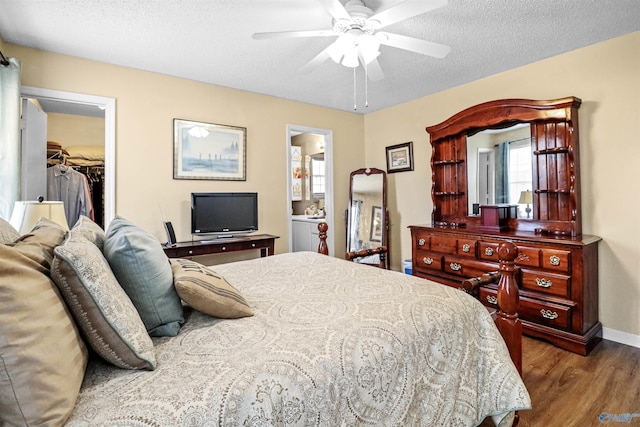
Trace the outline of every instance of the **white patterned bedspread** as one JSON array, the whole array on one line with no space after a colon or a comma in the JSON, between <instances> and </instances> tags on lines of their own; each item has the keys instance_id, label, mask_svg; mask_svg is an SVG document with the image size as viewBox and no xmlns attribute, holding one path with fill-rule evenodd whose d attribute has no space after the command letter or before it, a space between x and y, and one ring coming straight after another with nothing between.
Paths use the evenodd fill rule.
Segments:
<instances>
[{"instance_id":1,"label":"white patterned bedspread","mask_svg":"<svg viewBox=\"0 0 640 427\"><path fill-rule=\"evenodd\" d=\"M254 317L231 320L214 319L192 310L177 337L154 339L158 368L154 371L121 370L95 359L90 362L78 402L67 425L170 426L476 426L487 416L531 407L529 396L511 360L506 347L486 309L478 301L460 291L408 275L307 252L297 252L212 267L242 292L255 311Z\"/></svg>"}]
</instances>

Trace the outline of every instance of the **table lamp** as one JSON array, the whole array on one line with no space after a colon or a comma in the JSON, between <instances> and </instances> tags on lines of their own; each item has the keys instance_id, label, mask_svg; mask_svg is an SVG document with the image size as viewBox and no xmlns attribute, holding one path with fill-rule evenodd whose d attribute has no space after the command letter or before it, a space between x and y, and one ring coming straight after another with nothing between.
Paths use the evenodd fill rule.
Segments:
<instances>
[{"instance_id":1,"label":"table lamp","mask_svg":"<svg viewBox=\"0 0 640 427\"><path fill-rule=\"evenodd\" d=\"M532 198L532 193L530 190L526 190L521 192L518 204L526 204L525 213L526 211L527 217L528 218L530 218L530 214L532 209L530 207L530 203L531 205L533 201Z\"/></svg>"},{"instance_id":2,"label":"table lamp","mask_svg":"<svg viewBox=\"0 0 640 427\"><path fill-rule=\"evenodd\" d=\"M69 230L64 209L64 205L62 201L16 201L12 215L9 223L22 235L30 232L38 220L42 217L48 218L62 226L65 230Z\"/></svg>"}]
</instances>

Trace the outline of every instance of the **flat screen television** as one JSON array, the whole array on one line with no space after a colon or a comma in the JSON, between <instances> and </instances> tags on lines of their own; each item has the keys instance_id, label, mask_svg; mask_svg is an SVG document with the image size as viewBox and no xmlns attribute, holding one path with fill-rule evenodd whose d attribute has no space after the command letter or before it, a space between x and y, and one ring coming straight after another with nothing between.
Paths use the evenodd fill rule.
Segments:
<instances>
[{"instance_id":1,"label":"flat screen television","mask_svg":"<svg viewBox=\"0 0 640 427\"><path fill-rule=\"evenodd\" d=\"M208 192L206 193L191 193L191 232L195 235L205 235L218 234L217 238L230 237L234 234L245 234L258 230L258 195L254 192Z\"/></svg>"}]
</instances>

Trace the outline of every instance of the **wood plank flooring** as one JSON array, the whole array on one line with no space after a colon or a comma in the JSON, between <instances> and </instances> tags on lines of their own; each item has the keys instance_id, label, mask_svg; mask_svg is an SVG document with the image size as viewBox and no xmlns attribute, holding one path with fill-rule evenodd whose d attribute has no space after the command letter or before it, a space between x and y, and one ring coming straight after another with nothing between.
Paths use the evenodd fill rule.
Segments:
<instances>
[{"instance_id":1,"label":"wood plank flooring","mask_svg":"<svg viewBox=\"0 0 640 427\"><path fill-rule=\"evenodd\" d=\"M627 425L640 427L640 349L609 341L604 340L587 356L581 356L557 348L543 341L523 337L523 378L532 400L533 410L520 412L520 427L528 427L617 426ZM485 420L481 427L493 426L492 422ZM601 414L605 417L600 421Z\"/></svg>"}]
</instances>

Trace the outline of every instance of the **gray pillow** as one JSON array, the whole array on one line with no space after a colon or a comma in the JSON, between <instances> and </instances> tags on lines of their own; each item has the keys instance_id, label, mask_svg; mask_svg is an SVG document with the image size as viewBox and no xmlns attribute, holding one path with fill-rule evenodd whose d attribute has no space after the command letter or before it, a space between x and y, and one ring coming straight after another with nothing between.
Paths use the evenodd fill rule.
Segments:
<instances>
[{"instance_id":1,"label":"gray pillow","mask_svg":"<svg viewBox=\"0 0 640 427\"><path fill-rule=\"evenodd\" d=\"M180 298L173 285L172 269L159 241L151 234L120 217L116 217L110 224L106 233L104 248L104 254L115 276L122 287L129 296L151 336L174 336L178 334L181 325L184 321L182 304Z\"/></svg>"},{"instance_id":2,"label":"gray pillow","mask_svg":"<svg viewBox=\"0 0 640 427\"><path fill-rule=\"evenodd\" d=\"M11 243L15 242L19 237L19 233L11 224L4 220L5 219L0 218L0 244L4 244Z\"/></svg>"},{"instance_id":3,"label":"gray pillow","mask_svg":"<svg viewBox=\"0 0 640 427\"><path fill-rule=\"evenodd\" d=\"M83 215L82 214L72 229L75 233L76 232L94 244L102 251L104 246L105 234L104 230L97 224L89 218Z\"/></svg>"},{"instance_id":4,"label":"gray pillow","mask_svg":"<svg viewBox=\"0 0 640 427\"><path fill-rule=\"evenodd\" d=\"M78 325L83 332L90 346L104 359L118 367L128 369L154 369L156 365L155 352L152 342L132 302L117 282L107 262L98 248L92 243L77 233L70 231L64 243L54 249L55 257L51 267L51 275L70 309Z\"/></svg>"}]
</instances>

